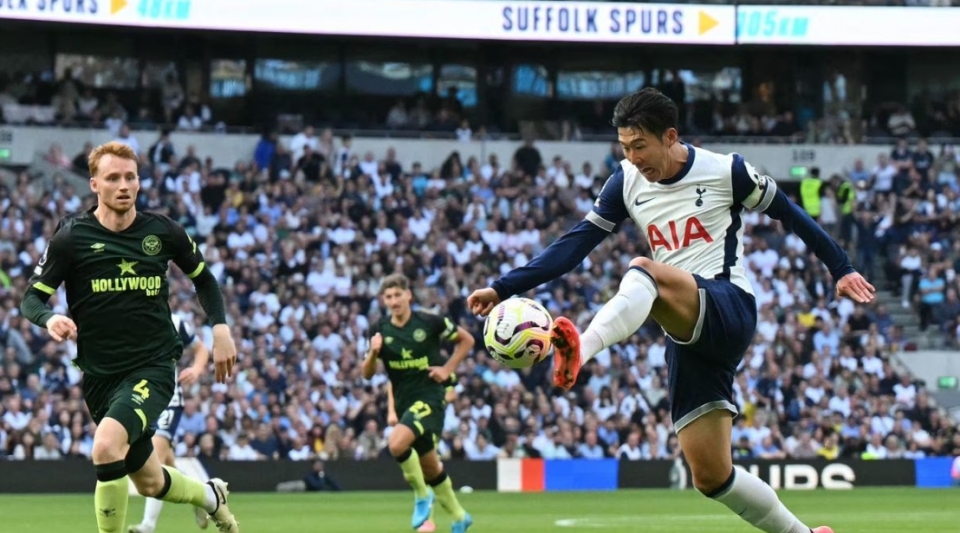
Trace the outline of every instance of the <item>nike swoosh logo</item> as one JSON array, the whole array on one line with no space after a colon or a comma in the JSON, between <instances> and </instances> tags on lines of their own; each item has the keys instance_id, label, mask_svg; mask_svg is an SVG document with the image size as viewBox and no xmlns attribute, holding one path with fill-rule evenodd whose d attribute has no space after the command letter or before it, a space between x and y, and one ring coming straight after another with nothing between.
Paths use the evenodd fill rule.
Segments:
<instances>
[{"instance_id":1,"label":"nike swoosh logo","mask_svg":"<svg viewBox=\"0 0 960 533\"><path fill-rule=\"evenodd\" d=\"M218 501L218 506L217 508L218 510L220 505L226 504L226 499L224 493L217 487L218 486L209 480L206 484L211 487Z\"/></svg>"},{"instance_id":2,"label":"nike swoosh logo","mask_svg":"<svg viewBox=\"0 0 960 533\"><path fill-rule=\"evenodd\" d=\"M648 199L643 201L638 200L640 199L635 200L635 206L640 206L644 204L653 200L653 198Z\"/></svg>"}]
</instances>

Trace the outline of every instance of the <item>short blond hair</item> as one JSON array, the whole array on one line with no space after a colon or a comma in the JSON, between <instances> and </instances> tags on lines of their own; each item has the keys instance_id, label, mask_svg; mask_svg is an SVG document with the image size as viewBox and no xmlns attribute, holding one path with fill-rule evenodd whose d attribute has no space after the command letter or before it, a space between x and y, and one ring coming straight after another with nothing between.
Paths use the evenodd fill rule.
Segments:
<instances>
[{"instance_id":1,"label":"short blond hair","mask_svg":"<svg viewBox=\"0 0 960 533\"><path fill-rule=\"evenodd\" d=\"M91 177L94 177L98 171L100 161L104 156L109 155L123 159L138 162L138 157L134 150L126 144L115 141L112 141L96 147L90 153L88 157L88 167Z\"/></svg>"},{"instance_id":2,"label":"short blond hair","mask_svg":"<svg viewBox=\"0 0 960 533\"><path fill-rule=\"evenodd\" d=\"M381 292L384 292L389 289L394 288L398 288L404 291L409 290L409 280L403 273L394 273L385 277L381 285Z\"/></svg>"}]
</instances>

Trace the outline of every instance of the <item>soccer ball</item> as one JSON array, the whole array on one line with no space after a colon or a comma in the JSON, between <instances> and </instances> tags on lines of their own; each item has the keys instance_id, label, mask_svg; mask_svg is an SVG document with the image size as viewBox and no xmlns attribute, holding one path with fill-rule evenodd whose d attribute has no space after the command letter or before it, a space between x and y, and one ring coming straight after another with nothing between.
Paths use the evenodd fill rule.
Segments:
<instances>
[{"instance_id":1,"label":"soccer ball","mask_svg":"<svg viewBox=\"0 0 960 533\"><path fill-rule=\"evenodd\" d=\"M553 320L549 312L539 303L527 298L510 298L495 306L486 319L483 333L485 346L490 355L499 362L511 368L518 369L531 367L545 358L551 347L550 333Z\"/></svg>"}]
</instances>

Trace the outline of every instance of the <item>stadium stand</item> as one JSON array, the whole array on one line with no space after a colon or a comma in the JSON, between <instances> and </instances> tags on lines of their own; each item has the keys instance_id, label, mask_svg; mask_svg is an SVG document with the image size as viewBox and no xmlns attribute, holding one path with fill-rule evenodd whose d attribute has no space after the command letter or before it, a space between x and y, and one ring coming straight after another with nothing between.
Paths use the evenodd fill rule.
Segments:
<instances>
[{"instance_id":1,"label":"stadium stand","mask_svg":"<svg viewBox=\"0 0 960 533\"><path fill-rule=\"evenodd\" d=\"M747 142L829 144L892 142L898 138L928 137L934 139L960 138L960 91L949 86L920 92L912 101L878 101L867 103L857 96L862 86L838 70L823 81L823 106L800 100L790 109L779 107L769 97L743 101L734 96L739 72L722 69L698 81L692 71L664 70L645 82L657 85L675 100L687 102L680 109L685 134ZM0 123L105 128L124 138L123 127L139 130L206 131L252 129L252 123L226 123L215 115L208 99L187 91L173 75L158 83L149 98L134 91L92 87L86 80L117 77L117 65L109 62L84 66L79 75L66 66L58 80L51 80L39 73L0 72ZM382 114L325 107L314 120L349 129L378 130L392 136L471 139L476 140L516 135L518 131L506 131L498 124L472 124L455 89L438 96L420 92L384 104ZM609 118L615 100L599 101L594 102L562 101L551 112L552 120L522 120L519 133L535 131L538 137L577 141L607 135ZM547 87L544 74L524 68L531 85ZM303 122L303 115L290 114L291 126ZM637 79L617 81L633 87ZM714 87L707 92L702 85L708 82ZM292 133L301 128L284 127Z\"/></svg>"},{"instance_id":2,"label":"stadium stand","mask_svg":"<svg viewBox=\"0 0 960 533\"><path fill-rule=\"evenodd\" d=\"M223 286L240 354L241 372L229 387L205 380L190 390L176 451L182 456L234 459L369 459L382 455L386 436L384 374L363 381L357 359L366 349L368 328L383 312L376 298L381 277L398 270L414 280L417 306L454 317L478 338L482 322L465 311L464 296L512 267L523 264L587 213L611 169L575 170L580 163L530 147L497 155L502 163L450 156L418 166L401 154L354 154L348 135L306 127L287 140L270 131L231 167L206 157L204 147L179 145L176 132L229 130L201 97L187 93L175 78L167 78L156 91L155 106L129 107L113 91L84 88L68 71L58 82L0 72L0 118L12 123L103 128L141 153L141 209L163 211L188 227ZM764 216L747 215L748 254L761 320L735 387L741 415L733 432L737 457L913 457L960 454L960 433L930 399L924 385L897 367L893 353L919 345L960 348L960 229L960 153L953 146L920 138L960 137L960 92L955 90L860 111L847 101L846 81L838 73L825 84L822 116L717 101L687 106L686 133L759 142L850 143L900 137L898 144L876 161L851 161L848 175L811 176L802 205L850 251L858 268L883 291L878 304L865 307L834 299L827 273L800 241ZM483 461L500 457L668 459L680 453L666 407L664 335L650 323L629 340L599 355L570 394L559 396L550 384L549 363L519 372L502 367L478 349L458 373L458 400L448 405L442 456ZM18 315L16 303L59 217L89 205L85 187L85 153L67 154L55 142L26 169L5 177L0 190L0 280L3 296L0 306L0 460L82 458L90 456L93 428L81 400L78 371L69 363L76 346L56 344ZM629 225L590 256L578 270L532 294L552 311L584 324L615 290L630 258L647 252L644 237ZM477 140L497 133L462 121L454 98L428 104L417 95L400 102L371 127L409 134ZM211 344L189 283L179 274L171 290L171 307ZM557 136L572 141L608 129L606 109L599 122L568 117ZM950 1L812 2L816 4L950 6ZM683 98L685 81L675 71L664 90ZM52 301L63 308L63 291Z\"/></svg>"},{"instance_id":3,"label":"stadium stand","mask_svg":"<svg viewBox=\"0 0 960 533\"><path fill-rule=\"evenodd\" d=\"M216 166L198 147L178 146L176 134L135 132L141 154L141 208L165 212L189 227L223 286L240 354L240 373L229 387L205 380L190 390L176 451L182 456L235 459L368 459L381 455L387 435L383 373L366 382L359 376L358 355L366 350L368 325L379 318L378 279L399 270L414 280L418 307L453 316L478 337L482 322L465 311L464 296L510 268L524 263L585 214L602 185L604 176L565 170L574 164L549 165L535 145L515 154L499 154L504 166L461 160L456 153L417 170L399 154L360 161L344 139L325 131L294 136L288 144L268 135L233 167ZM898 371L890 354L909 343L889 306L918 310L924 328L942 329L938 342L955 345L959 337L956 266L943 251L957 250L957 155L946 148L938 154L906 141L873 168L859 161L848 176L828 177L818 187L820 223L849 244L866 273L885 283L886 304L864 307L834 300L825 269L805 252L802 244L764 216L747 216L748 255L761 313L756 339L745 358L735 391L743 414L734 428L737 457L913 457L960 454L960 434L909 374ZM482 460L504 457L666 459L679 454L666 406L663 334L650 323L629 340L599 355L569 395L558 395L551 385L549 363L519 372L501 367L479 348L458 373L458 399L447 407L442 456ZM0 234L4 297L0 312L0 334L6 348L0 366L0 457L11 460L89 457L92 440L91 420L82 406L78 372L69 364L75 346L59 346L17 315L16 302L59 217L89 204L82 191L63 178L39 182L24 171L0 189L4 211ZM599 248L578 270L532 294L554 314L565 314L583 325L613 292L630 258L646 252L643 236L629 225ZM171 289L172 309L195 327L206 344L211 341L188 282L178 273ZM84 154L65 154L52 145L45 163L81 174ZM533 160L535 177L519 170ZM63 306L62 290L51 303Z\"/></svg>"}]
</instances>

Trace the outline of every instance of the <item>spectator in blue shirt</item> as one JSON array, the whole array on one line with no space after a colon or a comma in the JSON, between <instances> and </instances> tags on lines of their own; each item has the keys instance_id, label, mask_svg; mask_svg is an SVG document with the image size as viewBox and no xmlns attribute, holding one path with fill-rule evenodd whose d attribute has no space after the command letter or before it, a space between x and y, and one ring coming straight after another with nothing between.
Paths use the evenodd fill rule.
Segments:
<instances>
[{"instance_id":1,"label":"spectator in blue shirt","mask_svg":"<svg viewBox=\"0 0 960 533\"><path fill-rule=\"evenodd\" d=\"M280 447L278 440L267 424L263 423L258 428L256 438L249 443L253 449L264 456L269 459L277 459L281 458Z\"/></svg>"},{"instance_id":2,"label":"spectator in blue shirt","mask_svg":"<svg viewBox=\"0 0 960 533\"><path fill-rule=\"evenodd\" d=\"M598 438L596 432L590 431L585 434L585 442L579 446L579 454L582 459L603 459L607 457L607 455L604 449L598 442Z\"/></svg>"},{"instance_id":3,"label":"spectator in blue shirt","mask_svg":"<svg viewBox=\"0 0 960 533\"><path fill-rule=\"evenodd\" d=\"M920 280L919 285L920 301L920 330L925 331L929 325L935 318L940 316L939 312L945 300L945 281L939 277L939 270L936 266L928 269L926 277Z\"/></svg>"}]
</instances>

